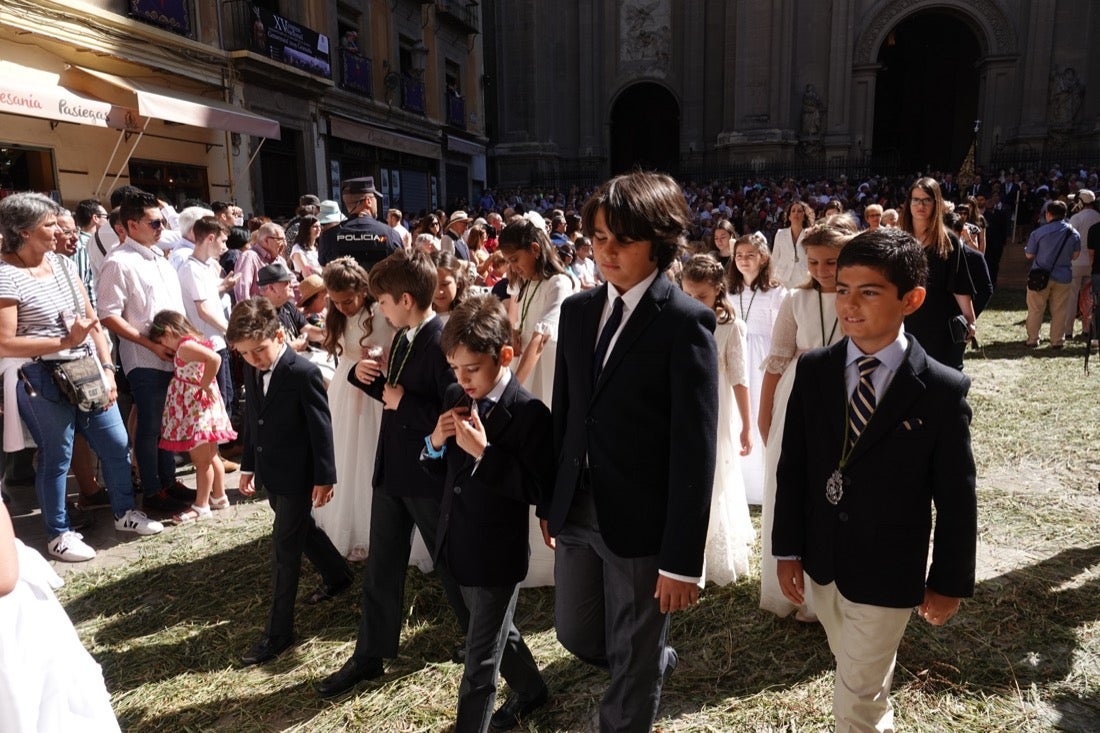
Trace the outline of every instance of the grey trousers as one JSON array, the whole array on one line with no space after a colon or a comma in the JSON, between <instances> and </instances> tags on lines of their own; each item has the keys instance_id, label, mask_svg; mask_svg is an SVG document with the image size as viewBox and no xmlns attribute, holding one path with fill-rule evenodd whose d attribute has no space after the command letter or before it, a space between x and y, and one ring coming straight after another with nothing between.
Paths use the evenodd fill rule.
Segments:
<instances>
[{"instance_id":1,"label":"grey trousers","mask_svg":"<svg viewBox=\"0 0 1100 733\"><path fill-rule=\"evenodd\" d=\"M555 614L558 639L565 648L582 660L609 669L611 681L599 707L600 733L643 733L651 730L656 717L664 675L668 667L675 664L675 651L666 645L669 617L661 613L654 595L658 574L658 558L654 556L635 558L620 558L606 546L598 529L569 521L556 538L555 563Z\"/></svg>"},{"instance_id":2,"label":"grey trousers","mask_svg":"<svg viewBox=\"0 0 1100 733\"><path fill-rule=\"evenodd\" d=\"M507 586L484 587L459 586L471 616L466 639L466 663L459 690L455 733L486 733L496 700L498 673L503 676L514 693L524 700L535 699L546 687L533 656L512 620L518 596L518 584Z\"/></svg>"}]
</instances>

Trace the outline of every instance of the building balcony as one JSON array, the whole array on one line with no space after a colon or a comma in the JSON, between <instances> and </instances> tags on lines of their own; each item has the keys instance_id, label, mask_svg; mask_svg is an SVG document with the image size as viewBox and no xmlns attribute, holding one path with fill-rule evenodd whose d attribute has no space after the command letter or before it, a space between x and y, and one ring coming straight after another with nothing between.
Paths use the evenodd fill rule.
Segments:
<instances>
[{"instance_id":1,"label":"building balcony","mask_svg":"<svg viewBox=\"0 0 1100 733\"><path fill-rule=\"evenodd\" d=\"M153 26L187 37L192 37L193 15L191 0L124 0L128 17Z\"/></svg>"},{"instance_id":2,"label":"building balcony","mask_svg":"<svg viewBox=\"0 0 1100 733\"><path fill-rule=\"evenodd\" d=\"M465 102L464 98L455 96L448 94L446 98L446 121L448 125L466 130L465 107Z\"/></svg>"},{"instance_id":3,"label":"building balcony","mask_svg":"<svg viewBox=\"0 0 1100 733\"><path fill-rule=\"evenodd\" d=\"M478 3L474 0L436 0L435 4L437 16L445 20L450 20L460 25L469 33L479 33Z\"/></svg>"},{"instance_id":4,"label":"building balcony","mask_svg":"<svg viewBox=\"0 0 1100 733\"><path fill-rule=\"evenodd\" d=\"M422 115L426 113L425 102L425 86L422 80L406 75L402 75L401 80L401 107L406 111Z\"/></svg>"},{"instance_id":5,"label":"building balcony","mask_svg":"<svg viewBox=\"0 0 1100 733\"><path fill-rule=\"evenodd\" d=\"M278 15L247 0L225 0L222 6L225 50L230 52L235 59L253 55L287 65L311 76L331 80L332 74L329 39L323 34Z\"/></svg>"},{"instance_id":6,"label":"building balcony","mask_svg":"<svg viewBox=\"0 0 1100 733\"><path fill-rule=\"evenodd\" d=\"M348 90L369 98L373 98L373 75L371 59L364 57L353 51L341 48L341 73L339 86L343 89Z\"/></svg>"}]
</instances>

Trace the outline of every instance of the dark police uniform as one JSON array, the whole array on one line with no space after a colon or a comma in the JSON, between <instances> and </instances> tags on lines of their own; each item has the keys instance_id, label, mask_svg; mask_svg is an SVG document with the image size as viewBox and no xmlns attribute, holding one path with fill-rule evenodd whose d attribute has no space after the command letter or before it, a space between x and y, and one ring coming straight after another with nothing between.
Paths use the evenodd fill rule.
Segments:
<instances>
[{"instance_id":1,"label":"dark police uniform","mask_svg":"<svg viewBox=\"0 0 1100 733\"><path fill-rule=\"evenodd\" d=\"M395 231L386 224L377 220L368 214L350 218L340 225L323 233L318 245L318 259L322 266L340 257L351 256L366 270L370 270L373 265L399 249L403 248L402 241ZM343 194L376 195L372 177L364 177L345 181L342 187Z\"/></svg>"}]
</instances>

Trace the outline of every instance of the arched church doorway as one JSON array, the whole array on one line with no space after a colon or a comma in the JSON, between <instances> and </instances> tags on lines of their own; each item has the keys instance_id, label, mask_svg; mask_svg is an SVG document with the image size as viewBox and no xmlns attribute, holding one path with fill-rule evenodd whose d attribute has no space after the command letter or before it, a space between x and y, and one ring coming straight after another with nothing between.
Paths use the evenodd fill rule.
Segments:
<instances>
[{"instance_id":1,"label":"arched church doorway","mask_svg":"<svg viewBox=\"0 0 1100 733\"><path fill-rule=\"evenodd\" d=\"M678 167L680 130L679 105L671 93L663 86L650 82L639 82L624 89L612 105L610 120L611 173L616 174L637 168L675 173Z\"/></svg>"},{"instance_id":2,"label":"arched church doorway","mask_svg":"<svg viewBox=\"0 0 1100 733\"><path fill-rule=\"evenodd\" d=\"M943 10L916 13L902 21L889 33L877 56L881 66L876 83L873 147L873 155L880 165L897 165L901 171L934 170L954 171L958 169L974 139L973 130L978 108L978 61L983 52L975 32L957 15Z\"/></svg>"}]
</instances>

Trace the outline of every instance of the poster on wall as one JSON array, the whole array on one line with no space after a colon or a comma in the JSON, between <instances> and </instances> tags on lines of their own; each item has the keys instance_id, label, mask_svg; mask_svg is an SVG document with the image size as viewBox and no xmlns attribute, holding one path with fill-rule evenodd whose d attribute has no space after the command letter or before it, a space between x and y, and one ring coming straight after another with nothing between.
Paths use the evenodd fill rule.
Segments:
<instances>
[{"instance_id":1,"label":"poster on wall","mask_svg":"<svg viewBox=\"0 0 1100 733\"><path fill-rule=\"evenodd\" d=\"M390 190L392 200L400 202L401 196L400 173L396 170L391 171Z\"/></svg>"},{"instance_id":2,"label":"poster on wall","mask_svg":"<svg viewBox=\"0 0 1100 733\"><path fill-rule=\"evenodd\" d=\"M390 182L389 169L383 168L380 173L380 189L384 196L390 194Z\"/></svg>"},{"instance_id":3,"label":"poster on wall","mask_svg":"<svg viewBox=\"0 0 1100 733\"><path fill-rule=\"evenodd\" d=\"M253 50L273 59L290 65L315 75L331 78L331 69L329 41L327 36L275 14L265 8L253 7L252 42Z\"/></svg>"},{"instance_id":4,"label":"poster on wall","mask_svg":"<svg viewBox=\"0 0 1100 733\"><path fill-rule=\"evenodd\" d=\"M330 161L330 178L331 196L332 200L341 201L341 165L339 160L334 159Z\"/></svg>"}]
</instances>

